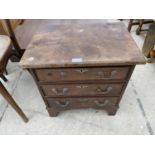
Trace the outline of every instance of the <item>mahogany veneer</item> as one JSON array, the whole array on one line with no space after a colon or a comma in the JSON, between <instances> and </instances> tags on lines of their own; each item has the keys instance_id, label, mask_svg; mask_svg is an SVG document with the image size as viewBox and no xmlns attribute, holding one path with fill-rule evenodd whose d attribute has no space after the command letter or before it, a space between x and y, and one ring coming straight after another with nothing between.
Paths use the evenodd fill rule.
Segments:
<instances>
[{"instance_id":1,"label":"mahogany veneer","mask_svg":"<svg viewBox=\"0 0 155 155\"><path fill-rule=\"evenodd\" d=\"M143 56L127 30L122 23L105 23L103 24L75 24L53 25L46 25L40 28L35 34L21 60L20 64L24 69L28 69L32 74L36 82L42 96L46 104L46 106L50 116L56 116L61 111L72 109L87 108L91 108L107 110L109 115L114 115L118 109L119 103L136 64L142 64L146 62Z\"/></svg>"}]
</instances>

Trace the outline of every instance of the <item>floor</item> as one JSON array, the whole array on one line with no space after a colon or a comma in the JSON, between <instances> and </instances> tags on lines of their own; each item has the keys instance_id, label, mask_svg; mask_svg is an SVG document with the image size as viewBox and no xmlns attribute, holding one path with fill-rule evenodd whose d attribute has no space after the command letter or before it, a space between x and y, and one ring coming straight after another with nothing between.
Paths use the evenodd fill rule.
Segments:
<instances>
[{"instance_id":1,"label":"floor","mask_svg":"<svg viewBox=\"0 0 155 155\"><path fill-rule=\"evenodd\" d=\"M36 85L32 77L27 71L22 69L18 67L18 63L13 63L9 62L7 69L9 74L7 77L10 82L4 83L7 88L17 102L29 118L29 123L24 123L14 110L10 107L4 99L0 96L0 135L9 134L75 134L91 134L95 135L100 134L127 134L150 135L155 134L155 119L154 115L155 109L155 79L154 81L155 73L155 63L148 64L144 65L138 65L135 69L128 86L123 97L121 101L119 110L115 116L108 116L106 112L92 109L78 110L72 110L60 113L58 117L49 117L47 112L43 101L39 93ZM132 28L131 34L134 39L139 47L142 48L145 32L142 32L140 36L135 35L135 28ZM27 40L21 46L26 46L31 38L31 36L24 31L21 30L17 35L20 41L19 35L21 37L27 37ZM31 20L26 20L25 25L31 22ZM55 23L59 23L61 24L60 20L55 20ZM34 30L36 27L34 26L30 31ZM127 25L127 20L123 22ZM35 20L36 23L41 21ZM103 20L99 20L96 22L100 22Z\"/></svg>"}]
</instances>

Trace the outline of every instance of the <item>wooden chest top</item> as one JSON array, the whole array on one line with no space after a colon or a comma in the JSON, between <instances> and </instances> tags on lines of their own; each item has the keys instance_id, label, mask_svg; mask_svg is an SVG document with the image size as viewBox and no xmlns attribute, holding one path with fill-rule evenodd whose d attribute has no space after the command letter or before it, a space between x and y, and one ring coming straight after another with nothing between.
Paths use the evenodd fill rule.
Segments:
<instances>
[{"instance_id":1,"label":"wooden chest top","mask_svg":"<svg viewBox=\"0 0 155 155\"><path fill-rule=\"evenodd\" d=\"M134 41L129 33L123 23L101 23L99 24L76 24L50 25L46 25L40 29L36 32L27 48L25 53L21 60L20 65L24 68L41 68L60 67L64 67L97 66L122 65L136 64L145 63L145 60L141 52Z\"/></svg>"}]
</instances>

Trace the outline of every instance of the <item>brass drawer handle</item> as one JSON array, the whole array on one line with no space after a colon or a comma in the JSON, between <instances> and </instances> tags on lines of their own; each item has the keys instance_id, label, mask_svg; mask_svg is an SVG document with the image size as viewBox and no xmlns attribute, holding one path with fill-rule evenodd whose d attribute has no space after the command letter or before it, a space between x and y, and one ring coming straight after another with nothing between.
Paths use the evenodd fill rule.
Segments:
<instances>
[{"instance_id":1,"label":"brass drawer handle","mask_svg":"<svg viewBox=\"0 0 155 155\"><path fill-rule=\"evenodd\" d=\"M99 71L97 74L97 76L101 77L100 78L108 80L108 79L112 79L115 74L116 76L117 72L118 71L114 70L112 71L111 72L111 73L109 77L105 77L105 75L104 71Z\"/></svg>"},{"instance_id":2,"label":"brass drawer handle","mask_svg":"<svg viewBox=\"0 0 155 155\"><path fill-rule=\"evenodd\" d=\"M96 100L94 101L97 106L104 106L108 104L109 102L109 100L100 101Z\"/></svg>"},{"instance_id":3,"label":"brass drawer handle","mask_svg":"<svg viewBox=\"0 0 155 155\"><path fill-rule=\"evenodd\" d=\"M74 71L81 73L85 73L89 71L88 69L77 69Z\"/></svg>"},{"instance_id":4,"label":"brass drawer handle","mask_svg":"<svg viewBox=\"0 0 155 155\"><path fill-rule=\"evenodd\" d=\"M83 103L90 101L87 99L79 99L80 102L85 102Z\"/></svg>"},{"instance_id":5,"label":"brass drawer handle","mask_svg":"<svg viewBox=\"0 0 155 155\"><path fill-rule=\"evenodd\" d=\"M88 86L86 85L79 85L75 87L83 89L85 88L88 88Z\"/></svg>"},{"instance_id":6,"label":"brass drawer handle","mask_svg":"<svg viewBox=\"0 0 155 155\"><path fill-rule=\"evenodd\" d=\"M113 89L110 85L109 88L108 86L106 90L101 88L98 88L97 91L102 94L107 94Z\"/></svg>"},{"instance_id":7,"label":"brass drawer handle","mask_svg":"<svg viewBox=\"0 0 155 155\"><path fill-rule=\"evenodd\" d=\"M68 106L70 102L69 101L59 102L61 101L56 101L56 104L61 107L67 107Z\"/></svg>"},{"instance_id":8,"label":"brass drawer handle","mask_svg":"<svg viewBox=\"0 0 155 155\"><path fill-rule=\"evenodd\" d=\"M57 95L64 95L69 89L68 88L64 88L61 90L55 89L57 88L52 88L52 92L56 94Z\"/></svg>"}]
</instances>

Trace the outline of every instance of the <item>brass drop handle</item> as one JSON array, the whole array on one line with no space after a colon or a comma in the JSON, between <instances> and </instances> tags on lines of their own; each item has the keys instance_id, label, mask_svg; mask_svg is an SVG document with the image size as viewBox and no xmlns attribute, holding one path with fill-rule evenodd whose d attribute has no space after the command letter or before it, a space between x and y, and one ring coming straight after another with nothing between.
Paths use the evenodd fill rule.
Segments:
<instances>
[{"instance_id":1,"label":"brass drop handle","mask_svg":"<svg viewBox=\"0 0 155 155\"><path fill-rule=\"evenodd\" d=\"M106 90L101 88L98 88L97 91L102 94L107 94L113 89L110 85L109 88L108 86Z\"/></svg>"},{"instance_id":2,"label":"brass drop handle","mask_svg":"<svg viewBox=\"0 0 155 155\"><path fill-rule=\"evenodd\" d=\"M90 101L87 99L79 99L80 102L85 102L83 103Z\"/></svg>"},{"instance_id":3,"label":"brass drop handle","mask_svg":"<svg viewBox=\"0 0 155 155\"><path fill-rule=\"evenodd\" d=\"M76 69L75 71L80 73L84 73L90 71L87 69Z\"/></svg>"},{"instance_id":4,"label":"brass drop handle","mask_svg":"<svg viewBox=\"0 0 155 155\"><path fill-rule=\"evenodd\" d=\"M61 101L56 101L56 104L61 107L67 107L68 106L70 102L69 101L59 102Z\"/></svg>"},{"instance_id":5,"label":"brass drop handle","mask_svg":"<svg viewBox=\"0 0 155 155\"><path fill-rule=\"evenodd\" d=\"M61 90L55 89L57 88L52 88L52 92L56 94L57 95L64 95L69 89L68 88L64 88Z\"/></svg>"},{"instance_id":6,"label":"brass drop handle","mask_svg":"<svg viewBox=\"0 0 155 155\"><path fill-rule=\"evenodd\" d=\"M104 106L108 104L109 102L109 100L100 101L96 100L94 101L97 106Z\"/></svg>"},{"instance_id":7,"label":"brass drop handle","mask_svg":"<svg viewBox=\"0 0 155 155\"><path fill-rule=\"evenodd\" d=\"M117 72L118 71L114 70L112 71L111 72L111 73L109 77L105 77L105 75L104 71L99 71L97 74L100 78L108 80L108 79L112 79L115 74L116 76Z\"/></svg>"},{"instance_id":8,"label":"brass drop handle","mask_svg":"<svg viewBox=\"0 0 155 155\"><path fill-rule=\"evenodd\" d=\"M75 87L83 89L85 88L88 88L88 86L86 85L79 85Z\"/></svg>"}]
</instances>

